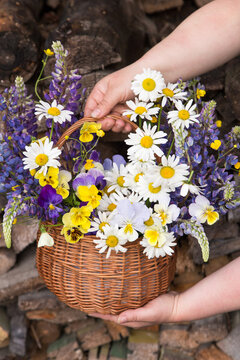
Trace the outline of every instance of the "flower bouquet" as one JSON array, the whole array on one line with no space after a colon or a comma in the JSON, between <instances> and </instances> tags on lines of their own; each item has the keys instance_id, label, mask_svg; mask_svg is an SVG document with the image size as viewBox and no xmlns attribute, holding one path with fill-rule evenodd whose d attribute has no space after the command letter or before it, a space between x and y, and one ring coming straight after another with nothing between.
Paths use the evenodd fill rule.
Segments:
<instances>
[{"instance_id":1,"label":"flower bouquet","mask_svg":"<svg viewBox=\"0 0 240 360\"><path fill-rule=\"evenodd\" d=\"M239 173L240 163L238 159L240 132L240 126L236 126L227 134L220 136L221 122L214 117L216 104L213 100L204 102L205 91L198 78L187 82L166 83L161 73L150 69L145 69L132 80L132 89L136 100L127 102L123 120L131 123L134 129L125 141L127 148L127 159L120 154L101 160L97 145L100 138L104 136L101 125L92 118L84 118L82 112L84 91L81 87L81 77L78 70L69 70L66 61L68 53L58 41L52 43L52 49L46 49L42 69L35 85L35 102L32 95L28 95L22 78L17 77L15 83L0 96L0 103L5 132L0 141L0 156L1 162L0 191L6 193L8 202L3 215L3 232L7 246L11 247L11 229L16 220L25 217L39 218L39 233L36 262L38 270L49 289L70 306L87 312L118 313L128 308L136 308L167 291L175 270L177 239L184 234L191 234L198 241L205 262L209 256L209 245L203 224L212 225L229 210L240 205L240 193L233 177ZM49 78L41 78L49 56L55 56L55 68ZM50 84L43 92L44 100L40 97L38 88L41 81L50 79Z\"/></svg>"}]
</instances>

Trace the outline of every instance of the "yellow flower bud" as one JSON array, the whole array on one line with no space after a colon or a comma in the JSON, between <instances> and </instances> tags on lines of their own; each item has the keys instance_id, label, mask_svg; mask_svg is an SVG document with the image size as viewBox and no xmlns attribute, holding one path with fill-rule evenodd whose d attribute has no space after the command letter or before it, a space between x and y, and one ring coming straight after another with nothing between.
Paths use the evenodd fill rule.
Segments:
<instances>
[{"instance_id":1,"label":"yellow flower bud","mask_svg":"<svg viewBox=\"0 0 240 360\"><path fill-rule=\"evenodd\" d=\"M44 52L47 56L51 56L54 55L54 52L52 51L48 48L49 49L45 49Z\"/></svg>"},{"instance_id":2,"label":"yellow flower bud","mask_svg":"<svg viewBox=\"0 0 240 360\"><path fill-rule=\"evenodd\" d=\"M216 123L216 125L219 129L222 125L222 121L221 120L217 120Z\"/></svg>"}]
</instances>

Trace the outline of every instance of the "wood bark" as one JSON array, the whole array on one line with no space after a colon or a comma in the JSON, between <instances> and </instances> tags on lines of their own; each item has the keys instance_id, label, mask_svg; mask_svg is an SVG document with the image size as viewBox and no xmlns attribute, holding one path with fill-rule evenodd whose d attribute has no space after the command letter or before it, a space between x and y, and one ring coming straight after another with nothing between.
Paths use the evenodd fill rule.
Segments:
<instances>
[{"instance_id":1,"label":"wood bark","mask_svg":"<svg viewBox=\"0 0 240 360\"><path fill-rule=\"evenodd\" d=\"M37 26L36 19L40 12L43 0L34 1L28 0L0 0L0 80L0 84L3 86L7 86L12 83L17 75L22 75L26 82L33 74L37 66L39 58L38 53L40 38Z\"/></svg>"},{"instance_id":2,"label":"wood bark","mask_svg":"<svg viewBox=\"0 0 240 360\"><path fill-rule=\"evenodd\" d=\"M48 48L53 40L60 40L70 53L68 60L72 68L79 68L82 74L86 74L96 70L103 69L107 66L121 63L121 67L135 60L143 54L147 41L147 34L153 34L155 30L153 23L148 20L146 16L133 0L96 0L92 1L88 0L67 0L62 11L62 16L58 28L51 33L47 41ZM153 37L150 41L154 42Z\"/></svg>"}]
</instances>

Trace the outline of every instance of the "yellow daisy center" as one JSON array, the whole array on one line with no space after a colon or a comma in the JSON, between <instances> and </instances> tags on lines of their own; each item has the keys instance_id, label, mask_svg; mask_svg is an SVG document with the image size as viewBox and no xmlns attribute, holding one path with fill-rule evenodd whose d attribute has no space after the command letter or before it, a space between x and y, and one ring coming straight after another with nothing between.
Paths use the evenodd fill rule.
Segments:
<instances>
[{"instance_id":1,"label":"yellow daisy center","mask_svg":"<svg viewBox=\"0 0 240 360\"><path fill-rule=\"evenodd\" d=\"M128 233L132 234L133 232L133 228L131 224L127 224L124 230L125 233L127 234Z\"/></svg>"},{"instance_id":2,"label":"yellow daisy center","mask_svg":"<svg viewBox=\"0 0 240 360\"><path fill-rule=\"evenodd\" d=\"M147 78L143 80L142 85L143 89L147 91L152 91L154 90L156 86L156 82L152 79L151 78Z\"/></svg>"},{"instance_id":3,"label":"yellow daisy center","mask_svg":"<svg viewBox=\"0 0 240 360\"><path fill-rule=\"evenodd\" d=\"M154 223L153 219L150 215L150 218L146 221L143 223L147 226L152 226Z\"/></svg>"},{"instance_id":4,"label":"yellow daisy center","mask_svg":"<svg viewBox=\"0 0 240 360\"><path fill-rule=\"evenodd\" d=\"M134 180L136 182L138 182L140 177L140 176L145 175L143 173L139 173L135 175Z\"/></svg>"},{"instance_id":5,"label":"yellow daisy center","mask_svg":"<svg viewBox=\"0 0 240 360\"><path fill-rule=\"evenodd\" d=\"M168 88L164 88L162 91L164 95L168 96L169 97L173 97L174 96L174 92L170 89Z\"/></svg>"},{"instance_id":6,"label":"yellow daisy center","mask_svg":"<svg viewBox=\"0 0 240 360\"><path fill-rule=\"evenodd\" d=\"M110 247L115 247L118 243L118 238L116 236L112 235L110 235L106 240L106 244Z\"/></svg>"},{"instance_id":7,"label":"yellow daisy center","mask_svg":"<svg viewBox=\"0 0 240 360\"><path fill-rule=\"evenodd\" d=\"M36 156L35 160L36 164L40 166L45 166L43 165L47 164L48 160L48 156L45 154L40 154Z\"/></svg>"},{"instance_id":8,"label":"yellow daisy center","mask_svg":"<svg viewBox=\"0 0 240 360\"><path fill-rule=\"evenodd\" d=\"M107 209L109 209L107 210L111 212L116 208L116 204L112 203L110 204L109 204Z\"/></svg>"},{"instance_id":9,"label":"yellow daisy center","mask_svg":"<svg viewBox=\"0 0 240 360\"><path fill-rule=\"evenodd\" d=\"M103 227L110 224L107 224L109 223L102 221L104 222L101 222L99 226L99 230L103 232Z\"/></svg>"},{"instance_id":10,"label":"yellow daisy center","mask_svg":"<svg viewBox=\"0 0 240 360\"><path fill-rule=\"evenodd\" d=\"M149 136L146 136L142 137L142 138L140 142L141 146L145 148L150 148L152 146L153 142L152 138Z\"/></svg>"},{"instance_id":11,"label":"yellow daisy center","mask_svg":"<svg viewBox=\"0 0 240 360\"><path fill-rule=\"evenodd\" d=\"M157 117L156 116L152 116L151 124L152 123L157 123L158 121Z\"/></svg>"},{"instance_id":12,"label":"yellow daisy center","mask_svg":"<svg viewBox=\"0 0 240 360\"><path fill-rule=\"evenodd\" d=\"M150 192L155 194L160 192L161 190L161 186L155 187L154 188L152 184L154 183L150 183L148 187Z\"/></svg>"},{"instance_id":13,"label":"yellow daisy center","mask_svg":"<svg viewBox=\"0 0 240 360\"><path fill-rule=\"evenodd\" d=\"M121 187L123 187L125 182L125 181L123 176L119 176L117 179L117 184Z\"/></svg>"},{"instance_id":14,"label":"yellow daisy center","mask_svg":"<svg viewBox=\"0 0 240 360\"><path fill-rule=\"evenodd\" d=\"M175 170L171 167L167 166L163 166L160 171L160 174L163 178L168 179L173 177L175 173Z\"/></svg>"},{"instance_id":15,"label":"yellow daisy center","mask_svg":"<svg viewBox=\"0 0 240 360\"><path fill-rule=\"evenodd\" d=\"M146 108L142 106L139 106L135 108L135 113L139 115L141 115L145 112L147 112L147 109Z\"/></svg>"},{"instance_id":16,"label":"yellow daisy center","mask_svg":"<svg viewBox=\"0 0 240 360\"><path fill-rule=\"evenodd\" d=\"M178 117L183 120L185 120L189 119L190 115L188 111L184 109L182 111L181 109L178 113Z\"/></svg>"},{"instance_id":17,"label":"yellow daisy center","mask_svg":"<svg viewBox=\"0 0 240 360\"><path fill-rule=\"evenodd\" d=\"M49 115L53 116L57 116L61 114L61 111L56 107L50 107L47 112L48 112Z\"/></svg>"}]
</instances>

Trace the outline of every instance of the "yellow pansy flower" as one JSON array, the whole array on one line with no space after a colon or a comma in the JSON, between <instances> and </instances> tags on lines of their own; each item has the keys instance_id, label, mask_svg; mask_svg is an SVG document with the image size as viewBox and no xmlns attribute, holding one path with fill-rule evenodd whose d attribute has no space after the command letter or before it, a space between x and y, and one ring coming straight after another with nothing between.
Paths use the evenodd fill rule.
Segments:
<instances>
[{"instance_id":1,"label":"yellow pansy flower","mask_svg":"<svg viewBox=\"0 0 240 360\"><path fill-rule=\"evenodd\" d=\"M53 188L57 188L58 184L59 184L58 177L59 172L59 168L49 167L48 171L46 175L44 175L42 171L41 173L37 172L35 175L35 178L39 180L39 184L43 187L47 185L51 185Z\"/></svg>"},{"instance_id":2,"label":"yellow pansy flower","mask_svg":"<svg viewBox=\"0 0 240 360\"><path fill-rule=\"evenodd\" d=\"M56 190L57 194L61 195L63 199L66 199L69 195L69 184L67 184L71 181L72 177L71 173L70 172L65 170L61 170L59 173L58 180L58 186Z\"/></svg>"},{"instance_id":3,"label":"yellow pansy flower","mask_svg":"<svg viewBox=\"0 0 240 360\"><path fill-rule=\"evenodd\" d=\"M89 219L89 217L92 211L92 208L88 206L83 206L80 208L71 208L70 213L70 218L71 224L75 227L81 227L82 232L86 232L89 230L91 223Z\"/></svg>"},{"instance_id":4,"label":"yellow pansy flower","mask_svg":"<svg viewBox=\"0 0 240 360\"><path fill-rule=\"evenodd\" d=\"M81 201L86 202L94 209L99 206L101 198L100 194L99 196L99 191L95 185L91 185L90 187L86 186L78 186L77 191L77 195Z\"/></svg>"}]
</instances>

